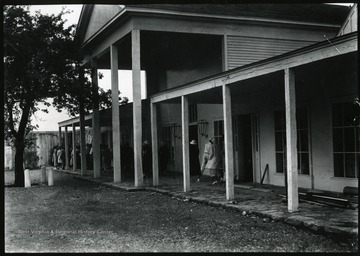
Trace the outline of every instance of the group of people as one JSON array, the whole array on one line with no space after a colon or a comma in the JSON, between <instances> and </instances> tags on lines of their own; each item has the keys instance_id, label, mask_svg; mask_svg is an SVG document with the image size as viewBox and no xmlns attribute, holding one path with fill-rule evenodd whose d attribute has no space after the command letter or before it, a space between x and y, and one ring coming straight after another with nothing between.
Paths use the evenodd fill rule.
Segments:
<instances>
[{"instance_id":1,"label":"group of people","mask_svg":"<svg viewBox=\"0 0 360 256\"><path fill-rule=\"evenodd\" d=\"M53 166L55 167L64 169L65 167L65 154L64 149L63 147L55 146L52 152L52 156L51 161Z\"/></svg>"},{"instance_id":2,"label":"group of people","mask_svg":"<svg viewBox=\"0 0 360 256\"><path fill-rule=\"evenodd\" d=\"M208 172L210 176L215 177L213 184L215 184L223 181L223 172L222 157L223 153L219 146L215 141L213 136L205 146L201 166L199 159L199 150L196 140L191 140L189 149L190 167L190 176L197 176L197 181L199 181L202 174L206 171ZM121 166L126 176L133 176L133 151L128 142L121 146ZM152 149L148 141L146 139L142 145L142 162L144 179L152 176ZM158 154L159 158L159 174L162 176L166 175L166 171L169 157L169 151L164 141L161 141ZM58 168L65 168L65 154L64 147L55 146L52 155L52 165ZM111 149L105 145L100 145L101 165L102 169L107 170L111 168L112 154ZM71 148L70 166L73 166L75 156L76 158L77 168L79 168L81 163L80 158L81 154L78 145L75 152ZM86 160L88 169L92 169L92 148L91 144L87 144L86 151Z\"/></svg>"}]
</instances>

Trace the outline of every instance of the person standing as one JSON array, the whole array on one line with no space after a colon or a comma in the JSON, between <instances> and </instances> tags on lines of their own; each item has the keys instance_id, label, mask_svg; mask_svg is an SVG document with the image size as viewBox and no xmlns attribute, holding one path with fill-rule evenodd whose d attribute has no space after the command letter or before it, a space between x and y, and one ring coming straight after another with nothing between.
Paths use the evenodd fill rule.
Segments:
<instances>
[{"instance_id":1,"label":"person standing","mask_svg":"<svg viewBox=\"0 0 360 256\"><path fill-rule=\"evenodd\" d=\"M193 176L197 176L197 180L199 183L201 174L199 156L199 151L198 146L196 140L192 140L190 143L189 151L190 157L190 175Z\"/></svg>"},{"instance_id":2,"label":"person standing","mask_svg":"<svg viewBox=\"0 0 360 256\"><path fill-rule=\"evenodd\" d=\"M57 166L58 168L62 168L62 163L63 165L62 158L62 151L60 147L59 148L57 151Z\"/></svg>"},{"instance_id":3,"label":"person standing","mask_svg":"<svg viewBox=\"0 0 360 256\"><path fill-rule=\"evenodd\" d=\"M221 161L221 154L220 149L218 145L214 143L215 141L214 137L210 138L209 142L205 144L205 146L202 165L201 168L201 173L203 173L207 169L210 174L210 176L215 177L215 181L211 184L213 185L216 184L221 181L222 176Z\"/></svg>"},{"instance_id":4,"label":"person standing","mask_svg":"<svg viewBox=\"0 0 360 256\"><path fill-rule=\"evenodd\" d=\"M54 146L52 157L53 166L56 167L57 167L57 146Z\"/></svg>"}]
</instances>

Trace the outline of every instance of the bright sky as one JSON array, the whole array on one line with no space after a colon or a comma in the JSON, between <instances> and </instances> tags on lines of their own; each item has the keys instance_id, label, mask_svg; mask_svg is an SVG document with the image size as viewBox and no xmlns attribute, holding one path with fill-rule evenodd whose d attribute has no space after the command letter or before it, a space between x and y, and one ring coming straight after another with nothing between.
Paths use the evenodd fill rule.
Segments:
<instances>
[{"instance_id":1,"label":"bright sky","mask_svg":"<svg viewBox=\"0 0 360 256\"><path fill-rule=\"evenodd\" d=\"M40 111L33 117L33 124L38 124L39 126L38 131L58 131L58 122L66 120L73 117L68 115L66 110L59 113L52 107L48 107L49 113L45 113ZM56 14L60 13L63 7L72 11L71 14L63 15L67 20L67 25L77 24L82 9L82 5L68 5L30 5L30 13L35 15L35 11L39 11L43 14ZM119 71L119 89L121 93L120 96L124 96L128 97L130 102L132 102L132 72L127 70ZM106 90L111 89L111 76L110 70L98 70L103 74L103 78L98 80L99 87L100 87ZM145 89L145 72L141 71L142 94L142 98L144 98L146 94ZM44 106L40 106L40 108L47 108ZM53 102L50 98L48 102Z\"/></svg>"}]
</instances>

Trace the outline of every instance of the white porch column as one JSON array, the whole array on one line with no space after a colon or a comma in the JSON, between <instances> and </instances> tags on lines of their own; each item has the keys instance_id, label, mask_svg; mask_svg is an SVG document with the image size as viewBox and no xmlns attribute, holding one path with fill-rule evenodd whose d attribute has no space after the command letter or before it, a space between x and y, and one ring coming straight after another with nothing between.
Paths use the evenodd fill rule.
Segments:
<instances>
[{"instance_id":1,"label":"white porch column","mask_svg":"<svg viewBox=\"0 0 360 256\"><path fill-rule=\"evenodd\" d=\"M58 137L58 146L61 147L61 141L62 143L61 139L62 135L61 137L62 133L61 135L61 126L59 126Z\"/></svg>"},{"instance_id":2,"label":"white porch column","mask_svg":"<svg viewBox=\"0 0 360 256\"><path fill-rule=\"evenodd\" d=\"M186 96L181 96L182 127L182 144L183 166L183 176L184 192L186 192L190 191L190 173L189 152L189 120L188 101L188 97Z\"/></svg>"},{"instance_id":3,"label":"white porch column","mask_svg":"<svg viewBox=\"0 0 360 256\"><path fill-rule=\"evenodd\" d=\"M68 133L68 129L66 125L65 127L65 169L68 170L69 168L69 148Z\"/></svg>"},{"instance_id":4,"label":"white porch column","mask_svg":"<svg viewBox=\"0 0 360 256\"><path fill-rule=\"evenodd\" d=\"M93 162L94 178L96 178L100 177L100 168L101 164L100 151L100 120L99 113L98 90L98 84L97 65L97 61L93 59L91 62L92 70L92 81L94 93L93 103L94 105L92 121L93 137L92 145L93 155Z\"/></svg>"},{"instance_id":5,"label":"white porch column","mask_svg":"<svg viewBox=\"0 0 360 256\"><path fill-rule=\"evenodd\" d=\"M113 147L113 170L114 168L113 176L114 182L121 182L121 169L120 148L121 142L120 129L119 106L119 97L118 93L119 89L118 80L118 48L114 45L110 46L111 70L111 78L112 100L112 131L113 137L112 141Z\"/></svg>"},{"instance_id":6,"label":"white porch column","mask_svg":"<svg viewBox=\"0 0 360 256\"><path fill-rule=\"evenodd\" d=\"M152 159L153 179L153 186L158 186L159 184L159 173L158 154L158 143L157 124L157 105L154 103L150 103L151 126L152 149Z\"/></svg>"},{"instance_id":7,"label":"white porch column","mask_svg":"<svg viewBox=\"0 0 360 256\"><path fill-rule=\"evenodd\" d=\"M72 125L72 133L73 149L73 171L76 171L77 162L76 151L76 127L74 123Z\"/></svg>"},{"instance_id":8,"label":"white porch column","mask_svg":"<svg viewBox=\"0 0 360 256\"><path fill-rule=\"evenodd\" d=\"M86 150L85 131L85 123L84 110L83 112L80 108L80 145L81 163L81 172L80 172L82 176L85 174L87 168L86 161ZM84 106L80 107L81 108Z\"/></svg>"},{"instance_id":9,"label":"white porch column","mask_svg":"<svg viewBox=\"0 0 360 256\"><path fill-rule=\"evenodd\" d=\"M143 179L142 156L142 118L141 95L141 82L140 51L140 30L132 30L132 68L133 90L133 121L134 153L134 157L135 187L143 186Z\"/></svg>"},{"instance_id":10,"label":"white porch column","mask_svg":"<svg viewBox=\"0 0 360 256\"><path fill-rule=\"evenodd\" d=\"M222 87L223 99L223 104L224 126L224 136L225 158L225 164L226 186L226 200L234 200L234 176L233 145L232 116L231 103L230 87L224 84Z\"/></svg>"},{"instance_id":11,"label":"white porch column","mask_svg":"<svg viewBox=\"0 0 360 256\"><path fill-rule=\"evenodd\" d=\"M293 212L298 210L298 183L297 178L298 174L297 161L297 140L296 117L296 108L295 85L295 74L293 69L285 69L285 96L286 118L286 141L287 163L287 179L288 211Z\"/></svg>"}]
</instances>

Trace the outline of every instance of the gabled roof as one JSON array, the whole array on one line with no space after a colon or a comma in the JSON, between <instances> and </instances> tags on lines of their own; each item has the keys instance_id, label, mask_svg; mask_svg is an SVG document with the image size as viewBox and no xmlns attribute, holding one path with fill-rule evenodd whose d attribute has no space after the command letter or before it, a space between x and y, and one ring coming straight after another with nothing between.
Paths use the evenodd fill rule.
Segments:
<instances>
[{"instance_id":1,"label":"gabled roof","mask_svg":"<svg viewBox=\"0 0 360 256\"><path fill-rule=\"evenodd\" d=\"M276 4L150 4L128 5L124 6L116 5L108 6L109 13L105 11L102 15L96 15L102 18L102 22L95 22L91 24L97 24L88 29L90 20L94 18L94 5L88 5L84 5L80 16L77 28L77 35L83 43L101 31L107 30L114 21L129 13L140 13L143 15L149 15L158 14L180 16L204 17L216 19L233 19L256 20L266 22L274 21L277 22L297 24L308 24L340 27L346 18L351 8L346 6L323 4ZM91 33L88 33L89 29L91 29ZM114 6L119 8L112 8Z\"/></svg>"}]
</instances>

